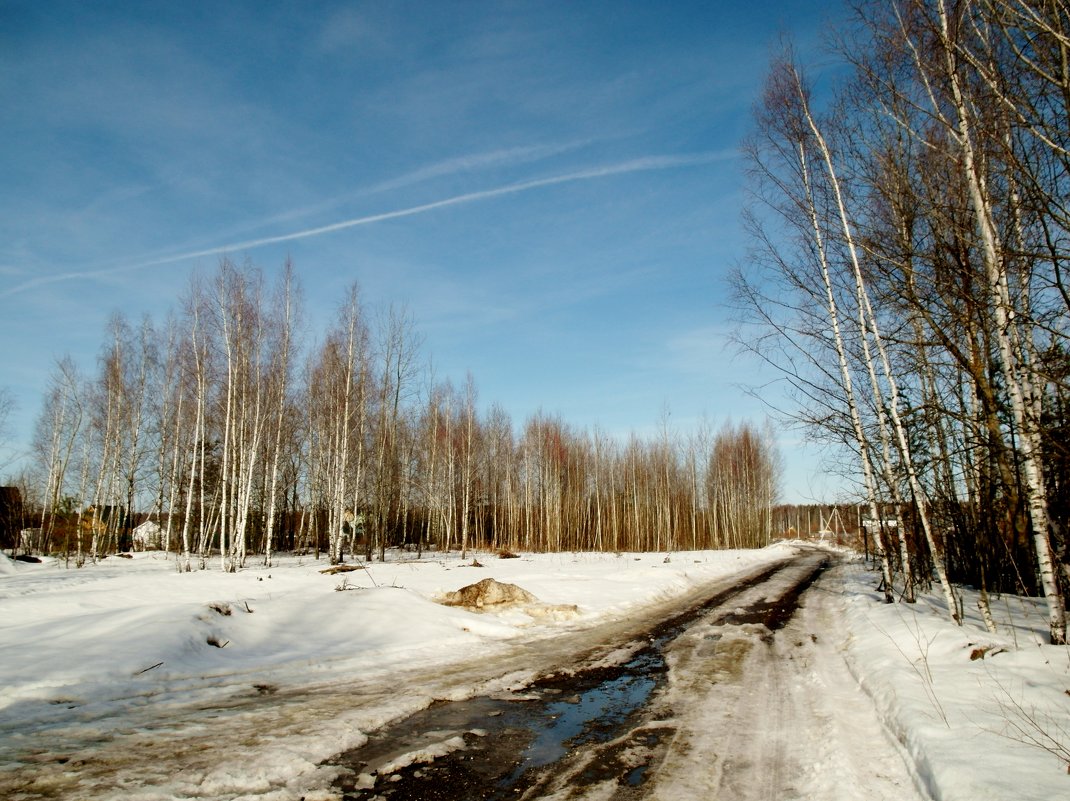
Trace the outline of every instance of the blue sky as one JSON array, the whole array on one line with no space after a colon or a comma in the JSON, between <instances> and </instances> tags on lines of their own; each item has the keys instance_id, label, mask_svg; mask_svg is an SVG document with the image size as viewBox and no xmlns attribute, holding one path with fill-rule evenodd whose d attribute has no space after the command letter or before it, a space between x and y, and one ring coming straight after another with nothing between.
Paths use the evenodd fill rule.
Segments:
<instances>
[{"instance_id":1,"label":"blue sky","mask_svg":"<svg viewBox=\"0 0 1070 801\"><path fill-rule=\"evenodd\" d=\"M622 436L655 431L667 411L671 427L686 433L700 420L762 420L766 409L740 387L773 380L752 362L732 356L726 275L746 254L740 223L743 183L739 146L778 34L789 31L804 58L816 49L832 10L812 1L740 2L76 2L0 2L0 338L5 353L0 381L17 399L12 445L26 446L51 366L66 352L90 372L112 310L161 320L187 286L193 269L211 273L222 253L274 272L290 255L303 289L311 332L326 323L355 279L369 308L406 305L424 339L438 375L461 385L471 370L484 403L499 402L519 424L538 409ZM784 434L788 501L826 494L817 457Z\"/></svg>"}]
</instances>

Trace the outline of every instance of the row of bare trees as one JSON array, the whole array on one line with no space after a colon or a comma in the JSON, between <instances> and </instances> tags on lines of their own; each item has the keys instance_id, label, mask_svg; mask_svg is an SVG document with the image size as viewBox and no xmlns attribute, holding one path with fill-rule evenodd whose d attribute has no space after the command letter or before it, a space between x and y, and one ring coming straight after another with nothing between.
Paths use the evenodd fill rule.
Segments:
<instances>
[{"instance_id":1,"label":"row of bare trees","mask_svg":"<svg viewBox=\"0 0 1070 801\"><path fill-rule=\"evenodd\" d=\"M299 292L288 264L271 287L258 270L223 260L213 277L193 279L175 315L157 327L148 318L136 326L114 315L94 375L84 377L69 358L56 365L36 431L37 485L42 547L63 550L78 563L129 545L135 522L148 518L158 522L183 571L217 557L223 570L236 571L253 552L270 562L277 548L323 551L334 563L359 550L368 558L394 545L467 550L473 546L515 550L665 550L762 545L769 541L780 468L771 432L742 423L681 437L664 426L656 438L619 441L601 432L578 431L554 416L536 414L518 429L497 405L482 412L471 375L462 388L432 378L411 318L397 310L370 318L353 287L319 339L306 348Z\"/></svg>"},{"instance_id":2,"label":"row of bare trees","mask_svg":"<svg viewBox=\"0 0 1070 801\"><path fill-rule=\"evenodd\" d=\"M962 579L986 589L1039 591L1047 598L1052 642L1066 642L1064 597L1070 572L1066 527L1070 513L1068 294L1065 272L1070 245L1070 9L1065 0L865 0L836 48L848 67L836 91L822 91L820 102L789 47L772 65L749 148L755 198L748 221L754 236L754 257L737 282L744 307L769 336L756 338L759 351L785 372L801 401L799 417L815 435L851 446L873 521L882 519L888 507L905 524L879 534L886 596L913 600L916 583L933 575L943 589L950 617L961 619L951 582Z\"/></svg>"}]
</instances>

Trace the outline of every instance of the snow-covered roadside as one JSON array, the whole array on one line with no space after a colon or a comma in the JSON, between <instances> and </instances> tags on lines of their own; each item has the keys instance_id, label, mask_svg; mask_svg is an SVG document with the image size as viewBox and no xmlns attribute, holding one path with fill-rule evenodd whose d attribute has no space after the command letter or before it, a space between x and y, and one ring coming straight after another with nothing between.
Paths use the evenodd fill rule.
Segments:
<instances>
[{"instance_id":1,"label":"snow-covered roadside","mask_svg":"<svg viewBox=\"0 0 1070 801\"><path fill-rule=\"evenodd\" d=\"M330 799L331 770L318 764L340 750L358 746L369 728L440 698L493 690L486 677L514 669L499 685L525 679L526 655L550 651L552 644L689 593L704 585L784 559L793 549L780 545L759 551L656 554L549 554L510 559L476 553L482 568L454 556L405 557L345 574L324 575L325 562L291 557L270 569L254 565L233 576L212 568L181 576L165 554L143 554L68 570L53 561L34 566L0 559L0 793L5 797L84 797L154 799L191 798ZM968 624L960 629L947 621L936 593L924 595L916 606L881 604L876 575L848 554L821 583L828 636L816 634L814 670L841 654L856 679L873 700L881 720L916 766L917 780L937 800L1070 798L1070 780L1063 762L1041 747L1023 744L1011 725L1070 747L1070 650L1042 644L1046 621L1039 602L1013 597L992 599L1000 635L986 633L970 593L964 593ZM434 603L436 596L487 577L518 584L547 604L577 605L576 614L531 615L520 609L482 614ZM866 772L838 769L836 758L864 760L867 749L826 747L808 782L818 787ZM108 759L95 770L73 765L109 747ZM179 752L185 762L171 771L166 760ZM843 679L815 676L814 687ZM424 677L424 687L406 683L406 676ZM852 731L851 721L843 721L833 730Z\"/></svg>"},{"instance_id":2,"label":"snow-covered roadside","mask_svg":"<svg viewBox=\"0 0 1070 801\"><path fill-rule=\"evenodd\" d=\"M5 686L0 712L20 705L20 724L45 715L40 707L135 697L173 687L177 693L194 682L227 684L241 673L303 684L331 680L346 672L362 675L373 669L389 669L392 662L411 666L483 653L488 643L544 633L547 629L588 625L681 593L716 578L786 556L783 548L764 551L704 552L665 558L664 554L622 555L583 554L529 555L515 560L476 554L485 566L477 567L455 555L412 558L396 553L393 561L342 574L324 574L327 563L309 558L286 558L271 568L254 565L234 575L212 568L187 574L176 573L173 559L162 553L136 554L132 559L110 558L98 564L67 570L54 560L37 565L7 562L8 571L0 580L0 670ZM547 604L575 604L579 609L572 619L543 620L518 609L494 614L479 614L434 603L436 596L487 577L520 584Z\"/></svg>"},{"instance_id":3,"label":"snow-covered roadside","mask_svg":"<svg viewBox=\"0 0 1070 801\"><path fill-rule=\"evenodd\" d=\"M844 652L851 672L874 701L885 725L904 747L915 766L919 781L937 801L975 801L979 799L1047 800L1070 797L1070 648L1046 644L1047 619L1042 600L1013 596L991 597L991 608L1000 632L988 634L977 607L977 593L959 588L967 617L962 628L950 623L939 591L924 593L915 605L881 603L876 588L880 577L856 560L840 568L847 639Z\"/></svg>"}]
</instances>

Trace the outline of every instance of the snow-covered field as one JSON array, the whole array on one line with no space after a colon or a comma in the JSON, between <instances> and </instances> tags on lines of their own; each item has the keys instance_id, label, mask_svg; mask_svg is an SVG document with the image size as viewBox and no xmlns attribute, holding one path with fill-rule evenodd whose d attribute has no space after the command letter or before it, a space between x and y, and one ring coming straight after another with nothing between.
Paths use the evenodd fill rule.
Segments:
<instances>
[{"instance_id":1,"label":"snow-covered field","mask_svg":"<svg viewBox=\"0 0 1070 801\"><path fill-rule=\"evenodd\" d=\"M793 548L784 543L763 550L661 554L526 554L517 560L475 553L481 567L457 556L393 554L393 561L342 574L323 574L326 562L290 556L268 569L253 563L237 574L224 574L215 562L203 571L179 575L170 556L153 552L69 570L53 560L38 565L0 561L0 794L6 797L81 797L87 781L63 778L99 750L138 742L144 765L116 767L117 786L92 785L95 798L327 798L333 771L318 764L338 751L360 745L368 728L418 708L446 692L458 697L487 689L462 665L512 665L501 686L524 681L516 654L692 593L701 586L784 559ZM1042 644L1046 617L1037 601L1013 597L993 599L1000 634L989 635L974 614L962 629L947 623L934 594L913 606L879 604L875 575L849 557L820 584L834 621L815 641L825 657L843 662L875 707L875 718L898 744L917 785L938 799L1049 799L1070 797L1070 650ZM517 583L546 606L479 613L434 602L440 595L487 577ZM283 738L266 731L212 753L213 722L196 717L235 719L274 704L280 733L299 713L315 721ZM182 719L181 747L189 748L194 727L206 752L197 769L170 771L164 759L168 721ZM399 686L404 676L438 677L436 687ZM865 787L854 787L848 795L864 798ZM345 698L364 698L350 710Z\"/></svg>"}]
</instances>

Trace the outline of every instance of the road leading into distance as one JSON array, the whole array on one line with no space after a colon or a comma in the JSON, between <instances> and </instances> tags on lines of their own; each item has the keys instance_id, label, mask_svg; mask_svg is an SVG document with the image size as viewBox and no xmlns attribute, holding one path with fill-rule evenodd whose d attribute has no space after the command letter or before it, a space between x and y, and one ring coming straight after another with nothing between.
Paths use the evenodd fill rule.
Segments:
<instances>
[{"instance_id":1,"label":"road leading into distance","mask_svg":"<svg viewBox=\"0 0 1070 801\"><path fill-rule=\"evenodd\" d=\"M804 551L796 558L760 572L625 639L607 641L521 688L457 702L441 703L375 733L368 743L331 761L348 769L336 785L347 801L471 801L475 799L763 799L920 799L915 781L895 744L888 739L839 655L822 643L833 623L821 577L831 558L820 551Z\"/></svg>"}]
</instances>

